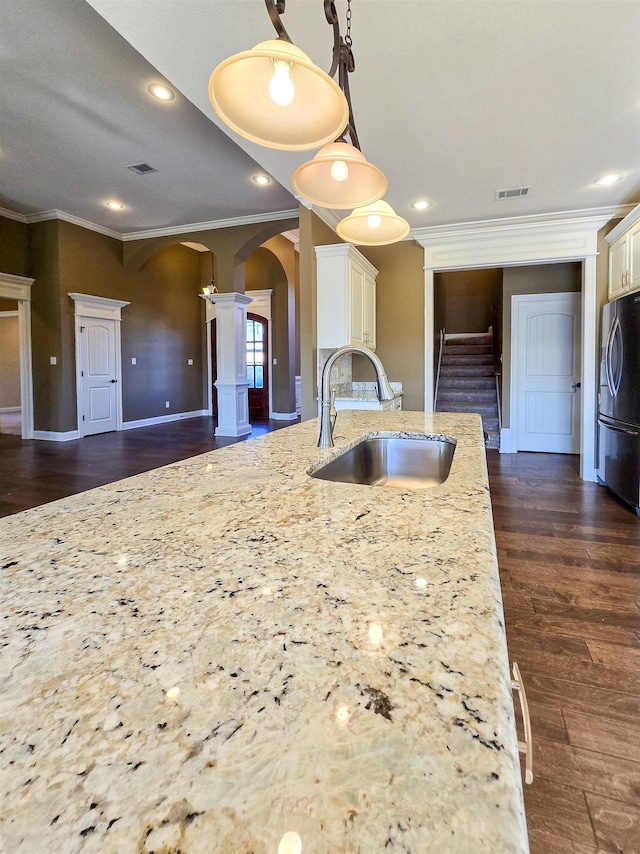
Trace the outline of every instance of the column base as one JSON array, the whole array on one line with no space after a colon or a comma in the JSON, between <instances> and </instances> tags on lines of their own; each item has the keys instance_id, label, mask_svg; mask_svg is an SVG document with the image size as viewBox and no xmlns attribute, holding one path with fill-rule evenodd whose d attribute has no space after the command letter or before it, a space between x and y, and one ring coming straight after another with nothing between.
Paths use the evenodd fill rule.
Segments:
<instances>
[{"instance_id":1,"label":"column base","mask_svg":"<svg viewBox=\"0 0 640 854\"><path fill-rule=\"evenodd\" d=\"M252 427L248 420L248 384L225 384L216 382L218 409L218 424L215 430L215 436L238 437L250 434Z\"/></svg>"}]
</instances>

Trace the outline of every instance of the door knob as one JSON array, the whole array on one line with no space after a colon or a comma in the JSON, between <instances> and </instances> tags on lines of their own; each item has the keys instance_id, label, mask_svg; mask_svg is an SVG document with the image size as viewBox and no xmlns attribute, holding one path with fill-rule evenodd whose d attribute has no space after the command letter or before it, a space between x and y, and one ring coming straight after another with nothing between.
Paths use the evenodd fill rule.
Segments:
<instances>
[{"instance_id":1,"label":"door knob","mask_svg":"<svg viewBox=\"0 0 640 854\"><path fill-rule=\"evenodd\" d=\"M117 382L117 379L114 379L110 380L110 383L112 384Z\"/></svg>"},{"instance_id":2,"label":"door knob","mask_svg":"<svg viewBox=\"0 0 640 854\"><path fill-rule=\"evenodd\" d=\"M572 383L572 392L575 393L577 389L581 387L581 383L579 382L575 383Z\"/></svg>"}]
</instances>

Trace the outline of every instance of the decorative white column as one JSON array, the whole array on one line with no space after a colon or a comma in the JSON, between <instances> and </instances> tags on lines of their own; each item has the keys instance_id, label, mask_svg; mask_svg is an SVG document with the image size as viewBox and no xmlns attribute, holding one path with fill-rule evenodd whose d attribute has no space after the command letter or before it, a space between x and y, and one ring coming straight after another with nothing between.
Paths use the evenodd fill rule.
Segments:
<instances>
[{"instance_id":1,"label":"decorative white column","mask_svg":"<svg viewBox=\"0 0 640 854\"><path fill-rule=\"evenodd\" d=\"M214 435L236 437L245 435L251 432L251 425L248 420L248 386L246 364L246 330L247 306L254 300L245 294L235 293L210 294L205 298L216 306L216 343L217 377L215 384L217 390L218 412L218 423Z\"/></svg>"}]
</instances>

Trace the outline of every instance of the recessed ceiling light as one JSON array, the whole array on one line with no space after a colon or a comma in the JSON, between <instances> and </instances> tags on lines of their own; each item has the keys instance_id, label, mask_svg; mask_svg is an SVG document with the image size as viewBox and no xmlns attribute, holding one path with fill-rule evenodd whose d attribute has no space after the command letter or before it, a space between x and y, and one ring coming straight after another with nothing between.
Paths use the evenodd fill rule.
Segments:
<instances>
[{"instance_id":1,"label":"recessed ceiling light","mask_svg":"<svg viewBox=\"0 0 640 854\"><path fill-rule=\"evenodd\" d=\"M622 173L608 173L603 175L594 181L595 184L599 186L609 186L614 184L620 181L623 177Z\"/></svg>"},{"instance_id":2,"label":"recessed ceiling light","mask_svg":"<svg viewBox=\"0 0 640 854\"><path fill-rule=\"evenodd\" d=\"M252 180L256 183L262 186L266 185L271 183L271 179L265 175L259 174L253 176Z\"/></svg>"},{"instance_id":3,"label":"recessed ceiling light","mask_svg":"<svg viewBox=\"0 0 640 854\"><path fill-rule=\"evenodd\" d=\"M156 99L164 101L169 101L174 99L175 93L168 87L162 84L149 84L148 89L149 93Z\"/></svg>"},{"instance_id":4,"label":"recessed ceiling light","mask_svg":"<svg viewBox=\"0 0 640 854\"><path fill-rule=\"evenodd\" d=\"M120 210L124 208L123 204L119 202L114 200L111 200L106 202L106 206L111 209L114 210Z\"/></svg>"},{"instance_id":5,"label":"recessed ceiling light","mask_svg":"<svg viewBox=\"0 0 640 854\"><path fill-rule=\"evenodd\" d=\"M412 208L419 211L424 210L428 208L432 205L431 201L424 199L420 199L411 203Z\"/></svg>"}]
</instances>

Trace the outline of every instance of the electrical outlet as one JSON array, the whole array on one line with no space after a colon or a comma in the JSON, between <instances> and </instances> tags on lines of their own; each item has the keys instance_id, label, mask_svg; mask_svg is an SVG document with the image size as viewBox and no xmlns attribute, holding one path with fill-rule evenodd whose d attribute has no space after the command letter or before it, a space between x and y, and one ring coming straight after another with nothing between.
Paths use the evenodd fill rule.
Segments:
<instances>
[{"instance_id":1,"label":"electrical outlet","mask_svg":"<svg viewBox=\"0 0 640 854\"><path fill-rule=\"evenodd\" d=\"M168 408L170 408L170 401L166 401L165 403L165 407Z\"/></svg>"},{"instance_id":2,"label":"electrical outlet","mask_svg":"<svg viewBox=\"0 0 640 854\"><path fill-rule=\"evenodd\" d=\"M136 365L137 364L137 360L136 357L132 357L131 362L132 365Z\"/></svg>"},{"instance_id":3,"label":"electrical outlet","mask_svg":"<svg viewBox=\"0 0 640 854\"><path fill-rule=\"evenodd\" d=\"M273 365L276 366L277 364L277 358L273 358Z\"/></svg>"}]
</instances>

